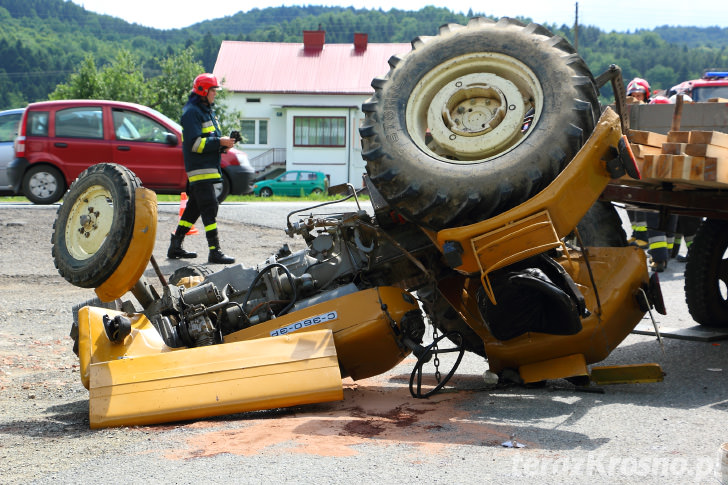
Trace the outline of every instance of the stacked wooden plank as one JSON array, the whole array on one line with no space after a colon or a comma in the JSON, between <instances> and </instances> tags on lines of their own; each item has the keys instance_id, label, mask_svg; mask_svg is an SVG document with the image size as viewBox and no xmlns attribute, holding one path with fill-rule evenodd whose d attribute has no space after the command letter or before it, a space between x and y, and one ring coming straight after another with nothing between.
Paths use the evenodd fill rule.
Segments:
<instances>
[{"instance_id":1,"label":"stacked wooden plank","mask_svg":"<svg viewBox=\"0 0 728 485\"><path fill-rule=\"evenodd\" d=\"M714 131L671 131L666 135L645 131L630 130L629 137L633 151L642 175L641 183L656 184L666 182L699 187L728 189L728 134Z\"/></svg>"}]
</instances>

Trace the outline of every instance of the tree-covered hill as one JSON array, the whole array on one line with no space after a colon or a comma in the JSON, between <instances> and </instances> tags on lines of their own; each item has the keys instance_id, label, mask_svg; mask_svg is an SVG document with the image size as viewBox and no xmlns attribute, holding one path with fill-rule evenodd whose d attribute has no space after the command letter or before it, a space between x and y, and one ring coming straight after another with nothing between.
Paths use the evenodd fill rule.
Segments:
<instances>
[{"instance_id":1,"label":"tree-covered hill","mask_svg":"<svg viewBox=\"0 0 728 485\"><path fill-rule=\"evenodd\" d=\"M120 50L126 50L137 57L147 76L159 75L163 60L190 47L196 59L208 70L212 70L221 40L301 42L303 30L326 30L326 41L331 43L352 42L354 32L368 33L370 42L407 42L419 35L435 35L439 26L448 22L464 23L473 15L487 16L488 11L457 13L444 8L425 7L417 11L377 10L315 6L266 8L199 23L183 29L161 30L128 23L118 18L96 14L66 0L0 0L0 84L0 109L23 106L29 102L46 99L59 83L65 83L90 54L99 67L113 62ZM593 26L580 26L578 33L578 50L596 75L613 63L620 65L626 79L637 76L646 77L655 87L667 88L686 79L698 77L705 68L728 68L728 28L662 27L630 33L604 32ZM574 42L574 26L546 25L556 33Z\"/></svg>"}]
</instances>

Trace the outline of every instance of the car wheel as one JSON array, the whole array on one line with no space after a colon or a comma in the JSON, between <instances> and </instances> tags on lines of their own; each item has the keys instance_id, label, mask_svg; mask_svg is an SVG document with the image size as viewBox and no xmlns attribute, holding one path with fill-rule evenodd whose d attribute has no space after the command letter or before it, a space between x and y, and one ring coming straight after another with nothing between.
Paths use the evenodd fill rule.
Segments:
<instances>
[{"instance_id":1,"label":"car wheel","mask_svg":"<svg viewBox=\"0 0 728 485\"><path fill-rule=\"evenodd\" d=\"M269 187L265 187L260 190L260 196L263 197L270 197L273 195L273 191Z\"/></svg>"},{"instance_id":2,"label":"car wheel","mask_svg":"<svg viewBox=\"0 0 728 485\"><path fill-rule=\"evenodd\" d=\"M96 164L84 171L72 185L63 203L58 210L52 236L52 254L55 265L62 277L75 286L86 288L96 288L102 285L114 272L121 262L132 239L135 216L135 189L141 186L140 180L127 168L114 164Z\"/></svg>"},{"instance_id":3,"label":"car wheel","mask_svg":"<svg viewBox=\"0 0 728 485\"><path fill-rule=\"evenodd\" d=\"M318 195L322 194L324 192L319 188L314 188L311 192L311 194Z\"/></svg>"},{"instance_id":4,"label":"car wheel","mask_svg":"<svg viewBox=\"0 0 728 485\"><path fill-rule=\"evenodd\" d=\"M22 192L32 203L45 205L54 203L61 199L66 189L64 178L61 172L57 169L49 165L33 165L26 173L23 179L22 186Z\"/></svg>"},{"instance_id":5,"label":"car wheel","mask_svg":"<svg viewBox=\"0 0 728 485\"><path fill-rule=\"evenodd\" d=\"M415 38L412 51L401 57L391 57L389 74L372 80L375 94L361 105L366 117L360 131L362 138L362 153L370 179L391 206L409 220L436 230L473 223L501 213L525 201L547 186L565 167L589 137L600 114L598 95L593 76L585 63L569 43L538 24L525 25L513 19L503 18L496 23L484 18L474 18L466 26L451 24L442 26L438 36Z\"/></svg>"},{"instance_id":6,"label":"car wheel","mask_svg":"<svg viewBox=\"0 0 728 485\"><path fill-rule=\"evenodd\" d=\"M222 182L214 184L215 192L218 203L220 204L228 197L230 193L230 189L231 185L228 176L223 173L222 176Z\"/></svg>"}]
</instances>

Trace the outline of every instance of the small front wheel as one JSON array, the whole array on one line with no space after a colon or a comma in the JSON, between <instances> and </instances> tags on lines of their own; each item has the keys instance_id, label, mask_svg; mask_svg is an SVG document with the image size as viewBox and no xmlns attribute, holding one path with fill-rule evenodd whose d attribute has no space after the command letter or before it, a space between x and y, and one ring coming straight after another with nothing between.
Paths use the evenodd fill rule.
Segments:
<instances>
[{"instance_id":1,"label":"small front wheel","mask_svg":"<svg viewBox=\"0 0 728 485\"><path fill-rule=\"evenodd\" d=\"M265 187L261 189L260 193L261 197L271 197L273 194L272 190L270 188L266 187Z\"/></svg>"},{"instance_id":2,"label":"small front wheel","mask_svg":"<svg viewBox=\"0 0 728 485\"><path fill-rule=\"evenodd\" d=\"M127 168L114 164L96 164L85 170L73 184L57 213L52 240L52 253L55 265L59 272L69 283L82 288L98 288L112 275L123 259L132 238L135 218L135 191L141 184L139 179Z\"/></svg>"}]
</instances>

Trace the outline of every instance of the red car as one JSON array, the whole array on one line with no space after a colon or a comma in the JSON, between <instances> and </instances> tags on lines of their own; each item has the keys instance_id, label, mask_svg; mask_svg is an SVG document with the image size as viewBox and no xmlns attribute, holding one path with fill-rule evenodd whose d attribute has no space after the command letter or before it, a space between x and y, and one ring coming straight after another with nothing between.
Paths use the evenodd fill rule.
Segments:
<instances>
[{"instance_id":1,"label":"red car","mask_svg":"<svg viewBox=\"0 0 728 485\"><path fill-rule=\"evenodd\" d=\"M73 181L83 170L96 163L117 163L131 169L141 180L143 185L160 193L178 194L186 190L187 181L183 159L180 125L154 109L133 103L101 100L65 100L34 103L27 106L22 118L15 144L15 157L8 167L8 177L14 193L23 195L36 204L50 204L59 200ZM222 154L222 184L218 184L218 199L222 201L229 194L243 194L252 192L251 182L254 178L254 171L245 153L235 149Z\"/></svg>"}]
</instances>

